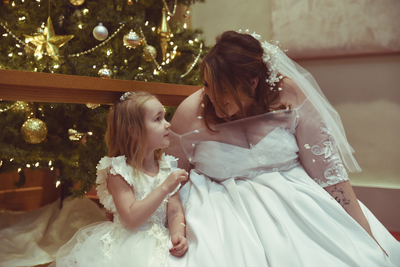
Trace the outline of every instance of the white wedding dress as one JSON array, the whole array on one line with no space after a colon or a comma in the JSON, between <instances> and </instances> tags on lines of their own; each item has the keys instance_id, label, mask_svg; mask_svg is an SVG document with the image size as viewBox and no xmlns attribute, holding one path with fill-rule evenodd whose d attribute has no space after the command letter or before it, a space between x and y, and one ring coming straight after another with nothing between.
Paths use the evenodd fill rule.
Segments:
<instances>
[{"instance_id":1,"label":"white wedding dress","mask_svg":"<svg viewBox=\"0 0 400 267\"><path fill-rule=\"evenodd\" d=\"M163 267L169 250L172 246L168 229L166 223L167 200L178 190L180 185L172 193L168 194L154 213L144 222L139 226L133 229L127 227L120 217L117 210L112 197L107 188L107 178L109 173L121 175L133 189L137 201L142 200L161 184L165 181L171 172L177 169L177 160L173 157L163 155L159 162L159 173L154 178L138 171L138 176L134 175L132 167L127 164L125 156L113 157L103 157L97 167L97 192L100 201L108 211L112 212L114 216L113 222L109 221L93 223L78 230L71 240L58 250L56 261L50 266L63 267L71 266L78 267L100 266L108 267L112 266L117 267L127 266L138 267Z\"/></svg>"},{"instance_id":2,"label":"white wedding dress","mask_svg":"<svg viewBox=\"0 0 400 267\"><path fill-rule=\"evenodd\" d=\"M203 128L181 135L172 134L172 146L180 146L181 154L186 156L193 168L190 173L190 181L180 189L180 193L185 211L189 249L183 258L168 257L167 266L210 267L257 267L262 266L285 267L303 266L310 267L332 266L371 267L400 266L400 245L364 205L359 203L369 222L374 236L390 257L387 257L378 245L360 225L348 215L344 209L323 187L336 184L348 180L348 176L344 168L328 126L309 101L305 100L299 107L291 110L282 110L222 124L215 126L216 133ZM343 201L347 201L338 186L334 196Z\"/></svg>"}]
</instances>

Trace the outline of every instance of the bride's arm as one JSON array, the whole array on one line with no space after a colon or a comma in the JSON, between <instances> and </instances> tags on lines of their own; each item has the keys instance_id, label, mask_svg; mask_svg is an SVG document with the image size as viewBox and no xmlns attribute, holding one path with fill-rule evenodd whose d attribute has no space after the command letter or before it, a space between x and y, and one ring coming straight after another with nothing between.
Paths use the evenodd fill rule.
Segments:
<instances>
[{"instance_id":1,"label":"bride's arm","mask_svg":"<svg viewBox=\"0 0 400 267\"><path fill-rule=\"evenodd\" d=\"M283 81L283 89L281 102L291 104L298 114L298 120L296 130L296 137L299 149L299 158L302 165L311 178L324 188L344 209L373 239L379 244L373 235L369 224L360 206L338 152L335 141L331 135L329 126L320 115L293 81L286 77ZM381 247L386 254L385 250Z\"/></svg>"},{"instance_id":2,"label":"bride's arm","mask_svg":"<svg viewBox=\"0 0 400 267\"><path fill-rule=\"evenodd\" d=\"M323 188L335 199L354 220L370 235L381 248L387 256L386 251L380 246L378 242L374 237L367 219L362 211L356 196L352 187L349 181L345 181L340 183L329 186Z\"/></svg>"}]
</instances>

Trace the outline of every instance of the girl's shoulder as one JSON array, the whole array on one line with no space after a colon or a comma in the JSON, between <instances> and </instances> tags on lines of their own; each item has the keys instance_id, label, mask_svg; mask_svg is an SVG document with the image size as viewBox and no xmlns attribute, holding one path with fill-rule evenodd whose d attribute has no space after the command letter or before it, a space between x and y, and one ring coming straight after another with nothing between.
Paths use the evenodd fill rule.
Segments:
<instances>
[{"instance_id":1,"label":"girl's shoulder","mask_svg":"<svg viewBox=\"0 0 400 267\"><path fill-rule=\"evenodd\" d=\"M106 156L101 159L96 167L97 171L97 177L96 182L97 186L96 188L100 203L103 204L106 209L112 212L116 212L116 208L111 194L109 193L107 184L108 174L119 175L127 181L130 186L133 186L133 168L127 164L125 156L111 157Z\"/></svg>"},{"instance_id":2,"label":"girl's shoulder","mask_svg":"<svg viewBox=\"0 0 400 267\"><path fill-rule=\"evenodd\" d=\"M119 175L123 177L127 181L129 185L133 186L133 180L134 182L133 176L134 174L133 169L128 163L127 165L126 156L110 157L105 156L101 159L96 167L97 171L97 175L96 184L100 184L104 183L107 179L109 173L115 175Z\"/></svg>"}]
</instances>

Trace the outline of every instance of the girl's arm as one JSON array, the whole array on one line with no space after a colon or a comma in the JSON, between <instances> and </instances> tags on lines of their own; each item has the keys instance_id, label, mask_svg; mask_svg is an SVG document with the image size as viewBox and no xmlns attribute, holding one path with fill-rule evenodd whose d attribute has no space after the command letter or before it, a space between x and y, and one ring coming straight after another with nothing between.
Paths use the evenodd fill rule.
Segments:
<instances>
[{"instance_id":1,"label":"girl's arm","mask_svg":"<svg viewBox=\"0 0 400 267\"><path fill-rule=\"evenodd\" d=\"M155 211L162 202L168 193L172 192L177 187L179 183L187 179L187 173L183 170L178 170L171 173L169 177L157 188L141 201L136 201L133 190L121 175L114 175L110 174L108 178L108 189L112 196L118 212L122 220L128 227L133 228L137 227L149 218Z\"/></svg>"},{"instance_id":2,"label":"girl's arm","mask_svg":"<svg viewBox=\"0 0 400 267\"><path fill-rule=\"evenodd\" d=\"M369 224L363 212L362 211L358 201L351 185L349 181L344 182L340 183L334 185L328 186L324 188L344 209L360 226L364 228L367 233L379 244L373 235ZM386 251L381 247L381 248L387 256Z\"/></svg>"},{"instance_id":3,"label":"girl's arm","mask_svg":"<svg viewBox=\"0 0 400 267\"><path fill-rule=\"evenodd\" d=\"M171 241L173 245L173 247L170 251L171 254L175 256L180 256L184 255L188 248L188 243L186 237L185 219L180 197L179 192L176 192L169 200L167 209L168 223L171 237Z\"/></svg>"}]
</instances>

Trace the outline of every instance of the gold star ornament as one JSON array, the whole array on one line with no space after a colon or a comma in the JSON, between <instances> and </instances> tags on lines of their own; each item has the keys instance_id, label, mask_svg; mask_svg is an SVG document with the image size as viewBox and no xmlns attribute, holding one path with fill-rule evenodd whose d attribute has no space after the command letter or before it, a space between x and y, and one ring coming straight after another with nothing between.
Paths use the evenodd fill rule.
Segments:
<instances>
[{"instance_id":1,"label":"gold star ornament","mask_svg":"<svg viewBox=\"0 0 400 267\"><path fill-rule=\"evenodd\" d=\"M43 34L35 35L31 35L23 34L26 38L26 43L31 43L36 46L35 55L37 56L42 54L42 50L46 50L49 55L57 59L59 53L58 49L74 37L74 35L68 35L58 36L55 34L52 22L49 15L47 21L47 25L44 30Z\"/></svg>"}]
</instances>

